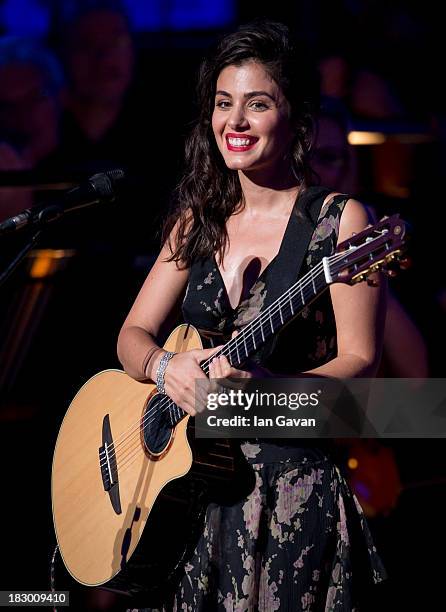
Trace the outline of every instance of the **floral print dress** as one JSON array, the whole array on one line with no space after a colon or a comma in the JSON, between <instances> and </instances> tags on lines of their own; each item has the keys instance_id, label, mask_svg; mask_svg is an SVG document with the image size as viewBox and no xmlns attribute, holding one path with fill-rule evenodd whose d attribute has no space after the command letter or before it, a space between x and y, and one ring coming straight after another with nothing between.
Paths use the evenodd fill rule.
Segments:
<instances>
[{"instance_id":1,"label":"floral print dress","mask_svg":"<svg viewBox=\"0 0 446 612\"><path fill-rule=\"evenodd\" d=\"M194 553L186 565L184 575L173 602L163 609L188 612L268 612L279 611L330 612L359 610L360 599L371 585L385 579L385 571L377 554L360 506L331 457L327 441L301 440L249 440L242 443L242 451L255 472L256 484L250 496L232 505L209 504L204 529ZM252 286L247 297L233 310L214 258L192 265L187 293L183 305L183 317L216 345L221 342L220 334L227 334L246 325L298 279L294 254L304 214L309 216L314 230L301 269L300 276L336 248L340 217L348 196L335 196L323 204L330 190L314 187L306 190L298 199L289 220L279 252ZM255 359L277 372L290 374L315 367L336 356L336 329L329 291L326 291L287 326L287 331L257 353Z\"/></svg>"}]
</instances>

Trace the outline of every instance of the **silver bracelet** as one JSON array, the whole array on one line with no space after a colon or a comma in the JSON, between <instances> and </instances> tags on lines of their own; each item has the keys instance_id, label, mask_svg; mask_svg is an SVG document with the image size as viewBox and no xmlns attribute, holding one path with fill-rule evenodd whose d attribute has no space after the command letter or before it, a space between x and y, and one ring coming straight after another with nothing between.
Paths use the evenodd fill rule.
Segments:
<instances>
[{"instance_id":1,"label":"silver bracelet","mask_svg":"<svg viewBox=\"0 0 446 612\"><path fill-rule=\"evenodd\" d=\"M156 385L158 393L162 394L166 394L164 386L164 379L165 371L170 360L176 353L167 351L161 358L156 373Z\"/></svg>"}]
</instances>

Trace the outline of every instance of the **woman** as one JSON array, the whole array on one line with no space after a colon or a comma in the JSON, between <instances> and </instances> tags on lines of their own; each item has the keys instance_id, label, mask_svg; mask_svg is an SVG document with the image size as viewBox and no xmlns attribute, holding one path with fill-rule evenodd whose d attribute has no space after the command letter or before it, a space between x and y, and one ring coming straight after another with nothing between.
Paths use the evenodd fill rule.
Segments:
<instances>
[{"instance_id":1,"label":"woman","mask_svg":"<svg viewBox=\"0 0 446 612\"><path fill-rule=\"evenodd\" d=\"M334 249L336 242L362 230L369 221L361 203L325 189L309 187L311 175L307 163L312 126L304 80L285 26L267 21L246 26L223 39L214 57L203 64L198 82L202 114L187 143L187 170L177 190L177 208L167 221L165 243L123 326L118 343L118 355L130 377L152 380L192 416L196 413L194 380L205 378L198 364L215 353L215 348L170 355L158 347L157 340L182 308L184 318L212 338L239 331L276 297L282 285L291 286L298 273L295 252L304 237L302 228L311 219L310 241L300 270L301 275ZM230 506L209 505L205 528L177 593L174 608L181 610L349 610L354 609L359 592L370 578L379 583L384 574L359 508L322 445L294 440L284 444L259 441L243 443L242 450L255 471L257 484L250 496ZM383 324L383 290L362 284L356 286L334 285L289 325L285 334L258 352L249 367L237 371L224 357L211 361L210 378L266 376L277 374L298 375L303 372L330 377L373 376L379 359Z\"/></svg>"}]
</instances>

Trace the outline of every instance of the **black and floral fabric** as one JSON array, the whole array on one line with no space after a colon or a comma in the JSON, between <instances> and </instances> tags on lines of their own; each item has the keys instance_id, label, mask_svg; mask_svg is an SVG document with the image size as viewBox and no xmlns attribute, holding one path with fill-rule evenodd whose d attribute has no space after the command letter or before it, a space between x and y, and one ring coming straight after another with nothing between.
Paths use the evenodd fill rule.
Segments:
<instances>
[{"instance_id":1,"label":"black and floral fabric","mask_svg":"<svg viewBox=\"0 0 446 612\"><path fill-rule=\"evenodd\" d=\"M326 445L307 439L305 443L295 440L250 440L242 443L242 451L255 472L256 484L250 496L230 506L210 504L207 509L205 526L195 551L185 567L185 573L172 605L164 609L186 612L318 612L359 611L360 596L373 584L385 579L385 572L375 548L360 506L328 453ZM301 235L300 228L305 215L311 217L314 230L300 270L300 276L336 249L340 218L348 196L338 195L323 203L330 191L320 188L310 188L299 197L292 213L278 254L251 286L249 293L236 308L232 309L221 275L214 259L196 263L191 269L187 293L183 305L184 319L195 326L215 345L221 343L220 334L228 335L247 324L298 279L294 254ZM330 294L327 290L286 327L286 333L256 354L256 359L275 372L291 374L316 367L336 356L336 329Z\"/></svg>"}]
</instances>

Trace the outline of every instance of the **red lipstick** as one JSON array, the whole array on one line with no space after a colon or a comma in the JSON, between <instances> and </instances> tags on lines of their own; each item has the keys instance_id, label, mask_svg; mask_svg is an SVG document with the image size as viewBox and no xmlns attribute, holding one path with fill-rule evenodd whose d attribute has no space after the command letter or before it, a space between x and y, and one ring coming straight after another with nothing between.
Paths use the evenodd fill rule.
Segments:
<instances>
[{"instance_id":1,"label":"red lipstick","mask_svg":"<svg viewBox=\"0 0 446 612\"><path fill-rule=\"evenodd\" d=\"M225 137L228 150L236 152L242 152L247 151L253 148L259 139L256 137L246 134L228 133Z\"/></svg>"}]
</instances>

